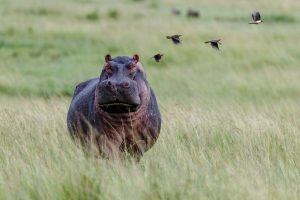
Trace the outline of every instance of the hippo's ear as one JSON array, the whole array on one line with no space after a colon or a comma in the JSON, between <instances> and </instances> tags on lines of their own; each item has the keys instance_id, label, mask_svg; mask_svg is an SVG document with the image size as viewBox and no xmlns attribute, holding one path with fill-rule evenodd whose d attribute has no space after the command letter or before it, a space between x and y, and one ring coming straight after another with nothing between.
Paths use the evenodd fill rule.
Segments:
<instances>
[{"instance_id":1,"label":"hippo's ear","mask_svg":"<svg viewBox=\"0 0 300 200\"><path fill-rule=\"evenodd\" d=\"M105 62L107 62L111 61L111 55L109 54L108 53L105 57Z\"/></svg>"},{"instance_id":2,"label":"hippo's ear","mask_svg":"<svg viewBox=\"0 0 300 200\"><path fill-rule=\"evenodd\" d=\"M133 59L134 63L138 63L139 61L139 55L138 54L134 54L133 57Z\"/></svg>"}]
</instances>

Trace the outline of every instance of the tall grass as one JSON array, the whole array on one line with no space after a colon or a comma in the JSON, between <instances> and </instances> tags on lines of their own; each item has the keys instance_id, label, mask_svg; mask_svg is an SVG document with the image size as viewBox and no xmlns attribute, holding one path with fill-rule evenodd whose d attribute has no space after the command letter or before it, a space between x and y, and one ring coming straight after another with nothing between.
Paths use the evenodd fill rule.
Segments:
<instances>
[{"instance_id":1,"label":"tall grass","mask_svg":"<svg viewBox=\"0 0 300 200\"><path fill-rule=\"evenodd\" d=\"M1 119L0 131L1 135L0 156L0 182L1 198L6 199L30 198L37 199L189 199L204 199L208 198L217 199L274 199L299 199L299 184L300 176L299 171L300 161L299 157L300 147L298 114L300 110L294 103L280 103L277 108L266 105L258 109L254 105L247 108L235 107L220 107L216 109L193 107L178 108L171 105L164 108L162 113L164 120L163 130L157 144L146 155L140 163L128 162L123 163L106 161L93 156L87 156L70 138L66 130L65 121L66 109L69 102L65 99L55 98L50 100L36 99L16 99L0 107ZM22 104L18 105L21 100Z\"/></svg>"},{"instance_id":2,"label":"tall grass","mask_svg":"<svg viewBox=\"0 0 300 200\"><path fill-rule=\"evenodd\" d=\"M253 1L216 0L208 1L123 1L112 0L90 1L38 1L0 0L0 195L0 199L300 199L300 123L299 119L300 83L299 58L300 5L298 1ZM131 55L139 53L147 73L149 82L156 93L163 119L161 135L152 149L144 155L140 163L109 161L87 154L70 138L66 128L66 115L75 84L99 75L104 55L108 53L114 55ZM175 7L183 11L191 7L201 11L201 19L189 20L184 16L171 16L171 9ZM265 22L258 26L249 26L250 12L257 9L261 11ZM214 51L202 42L221 37L223 44L220 52ZM177 33L183 34L183 45L175 46L164 36ZM166 54L160 64L149 58L158 52Z\"/></svg>"}]
</instances>

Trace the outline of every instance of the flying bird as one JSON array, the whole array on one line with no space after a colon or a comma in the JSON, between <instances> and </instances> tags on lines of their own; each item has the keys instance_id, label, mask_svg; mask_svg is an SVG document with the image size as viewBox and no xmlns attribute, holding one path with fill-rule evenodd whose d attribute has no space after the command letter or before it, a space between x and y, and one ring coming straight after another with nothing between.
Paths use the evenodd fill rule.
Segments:
<instances>
[{"instance_id":1,"label":"flying bird","mask_svg":"<svg viewBox=\"0 0 300 200\"><path fill-rule=\"evenodd\" d=\"M176 43L176 45L181 43L180 37L183 35L174 35L172 36L168 36L165 38L170 39L172 40L175 45Z\"/></svg>"},{"instance_id":2,"label":"flying bird","mask_svg":"<svg viewBox=\"0 0 300 200\"><path fill-rule=\"evenodd\" d=\"M261 19L261 16L259 12L257 11L256 11L252 13L252 17L253 21L248 24L258 24L264 21Z\"/></svg>"},{"instance_id":3,"label":"flying bird","mask_svg":"<svg viewBox=\"0 0 300 200\"><path fill-rule=\"evenodd\" d=\"M204 42L206 43L210 43L211 47L214 49L219 50L219 45L221 45L221 41L220 43L221 39L216 39L218 40L212 40Z\"/></svg>"},{"instance_id":4,"label":"flying bird","mask_svg":"<svg viewBox=\"0 0 300 200\"><path fill-rule=\"evenodd\" d=\"M162 58L164 55L165 54L157 54L152 57L153 58L154 58L156 62L159 62Z\"/></svg>"}]
</instances>

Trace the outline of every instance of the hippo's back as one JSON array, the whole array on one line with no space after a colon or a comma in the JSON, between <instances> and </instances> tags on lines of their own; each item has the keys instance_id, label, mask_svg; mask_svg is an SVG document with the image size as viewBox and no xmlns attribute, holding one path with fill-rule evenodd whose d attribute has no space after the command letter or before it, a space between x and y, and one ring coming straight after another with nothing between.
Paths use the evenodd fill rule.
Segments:
<instances>
[{"instance_id":1,"label":"hippo's back","mask_svg":"<svg viewBox=\"0 0 300 200\"><path fill-rule=\"evenodd\" d=\"M87 81L81 83L76 86L71 104L70 105L67 117L67 122L69 131L72 133L76 132L75 127L77 127L78 123L82 123L83 118L84 119L88 120L93 116L90 116L94 113L93 109L95 88L96 88L98 81L99 83L99 78L94 78ZM80 127L83 128L85 127Z\"/></svg>"}]
</instances>

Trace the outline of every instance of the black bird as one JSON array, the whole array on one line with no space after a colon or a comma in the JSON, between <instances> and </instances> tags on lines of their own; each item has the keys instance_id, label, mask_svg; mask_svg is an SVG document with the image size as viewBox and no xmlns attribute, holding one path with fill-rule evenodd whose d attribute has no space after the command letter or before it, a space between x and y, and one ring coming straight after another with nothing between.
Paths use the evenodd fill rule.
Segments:
<instances>
[{"instance_id":1,"label":"black bird","mask_svg":"<svg viewBox=\"0 0 300 200\"><path fill-rule=\"evenodd\" d=\"M248 24L258 24L264 21L261 19L261 16L259 12L258 11L254 11L252 14L252 17L253 21Z\"/></svg>"},{"instance_id":2,"label":"black bird","mask_svg":"<svg viewBox=\"0 0 300 200\"><path fill-rule=\"evenodd\" d=\"M176 45L181 43L180 37L183 35L174 35L172 36L168 36L165 38L170 39L172 40L175 45L176 43Z\"/></svg>"},{"instance_id":3,"label":"black bird","mask_svg":"<svg viewBox=\"0 0 300 200\"><path fill-rule=\"evenodd\" d=\"M153 58L154 58L156 62L159 62L162 58L164 55L162 54L157 54L152 57Z\"/></svg>"},{"instance_id":4,"label":"black bird","mask_svg":"<svg viewBox=\"0 0 300 200\"><path fill-rule=\"evenodd\" d=\"M214 49L219 50L219 43L221 46L221 41L220 43L221 39L217 39L219 40L212 40L204 42L206 43L210 43L211 47Z\"/></svg>"}]
</instances>

